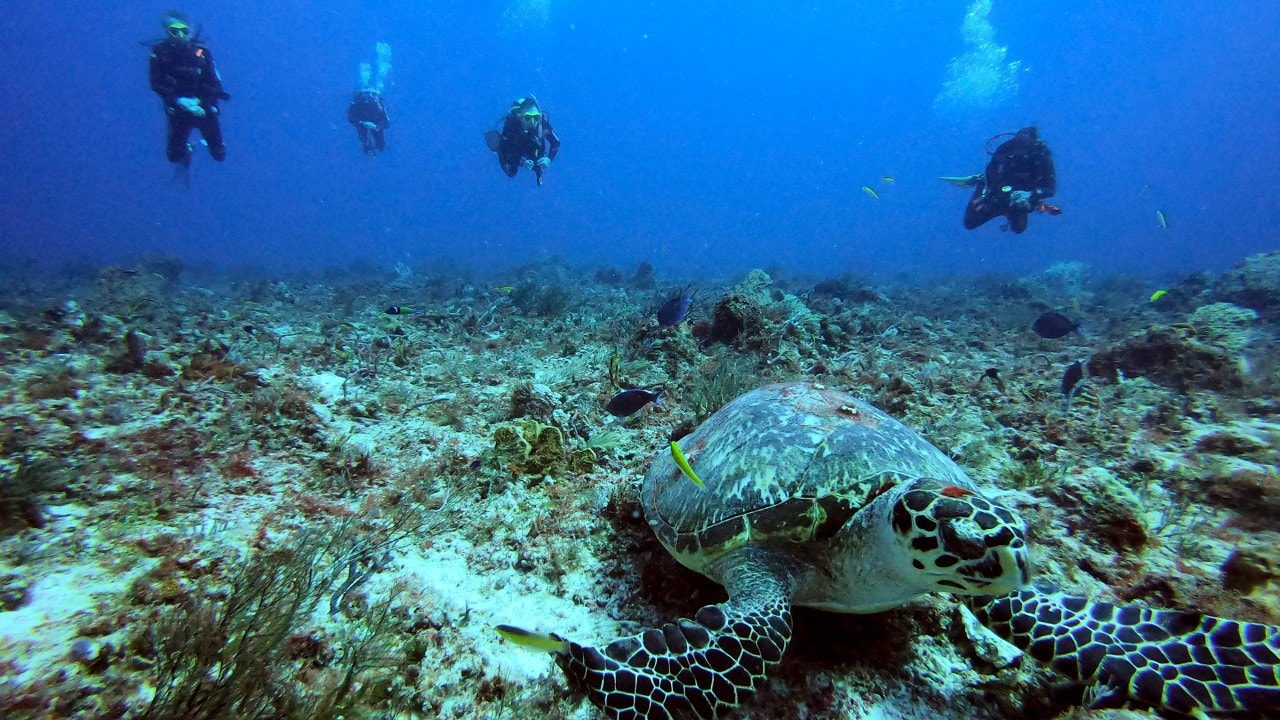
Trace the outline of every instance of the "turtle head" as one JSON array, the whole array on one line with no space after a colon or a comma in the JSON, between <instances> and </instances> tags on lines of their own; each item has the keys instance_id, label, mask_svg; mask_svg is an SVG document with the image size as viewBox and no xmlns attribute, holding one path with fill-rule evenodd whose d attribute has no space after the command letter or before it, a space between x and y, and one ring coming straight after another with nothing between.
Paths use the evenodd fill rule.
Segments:
<instances>
[{"instance_id":1,"label":"turtle head","mask_svg":"<svg viewBox=\"0 0 1280 720\"><path fill-rule=\"evenodd\" d=\"M907 553L912 569L930 590L971 595L1001 595L1026 586L1031 581L1025 524L1013 511L971 489L924 477L911 483L897 497L891 512L893 533Z\"/></svg>"}]
</instances>

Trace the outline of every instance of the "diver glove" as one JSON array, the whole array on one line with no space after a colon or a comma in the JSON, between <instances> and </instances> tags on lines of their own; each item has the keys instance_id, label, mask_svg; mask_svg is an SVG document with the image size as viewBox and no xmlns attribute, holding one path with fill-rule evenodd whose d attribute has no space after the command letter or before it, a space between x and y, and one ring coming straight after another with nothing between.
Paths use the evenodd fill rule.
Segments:
<instances>
[{"instance_id":1,"label":"diver glove","mask_svg":"<svg viewBox=\"0 0 1280 720\"><path fill-rule=\"evenodd\" d=\"M551 163L551 159L548 157L542 157L537 160L536 164L538 168L545 169L550 167Z\"/></svg>"},{"instance_id":2,"label":"diver glove","mask_svg":"<svg viewBox=\"0 0 1280 720\"><path fill-rule=\"evenodd\" d=\"M535 168L535 164L533 160L527 158L522 160L521 165L524 169L528 170L532 170Z\"/></svg>"},{"instance_id":3,"label":"diver glove","mask_svg":"<svg viewBox=\"0 0 1280 720\"><path fill-rule=\"evenodd\" d=\"M1013 190L1010 195L1010 205L1017 208L1029 211L1031 208L1031 192L1023 190Z\"/></svg>"},{"instance_id":4,"label":"diver glove","mask_svg":"<svg viewBox=\"0 0 1280 720\"><path fill-rule=\"evenodd\" d=\"M202 107L198 98L190 97L178 97L175 104L180 107L186 112L197 117L204 117L206 113Z\"/></svg>"}]
</instances>

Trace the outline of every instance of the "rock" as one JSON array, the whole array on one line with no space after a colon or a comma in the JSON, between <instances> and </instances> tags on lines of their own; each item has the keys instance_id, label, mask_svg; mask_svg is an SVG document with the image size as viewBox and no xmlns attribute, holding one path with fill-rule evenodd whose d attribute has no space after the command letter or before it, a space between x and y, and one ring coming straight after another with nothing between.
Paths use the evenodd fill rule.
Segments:
<instances>
[{"instance_id":1,"label":"rock","mask_svg":"<svg viewBox=\"0 0 1280 720\"><path fill-rule=\"evenodd\" d=\"M533 433L530 441L532 446L529 461L530 470L535 473L550 472L554 470L563 468L565 460L565 446L562 432L556 427L539 424L529 432Z\"/></svg>"},{"instance_id":2,"label":"rock","mask_svg":"<svg viewBox=\"0 0 1280 720\"><path fill-rule=\"evenodd\" d=\"M1224 350L1237 356L1249 345L1251 328L1259 316L1255 311L1229 303L1219 302L1197 308L1188 318L1189 324L1195 329L1197 338L1204 343Z\"/></svg>"},{"instance_id":3,"label":"rock","mask_svg":"<svg viewBox=\"0 0 1280 720\"><path fill-rule=\"evenodd\" d=\"M1239 515L1234 524L1246 530L1280 530L1280 476L1273 466L1265 466L1238 460L1232 462L1228 470L1206 478L1210 502L1234 511Z\"/></svg>"},{"instance_id":4,"label":"rock","mask_svg":"<svg viewBox=\"0 0 1280 720\"><path fill-rule=\"evenodd\" d=\"M693 332L698 341L723 343L741 349L764 353L778 353L784 339L801 337L808 343L821 333L819 318L797 297L773 286L773 279L766 273L757 269L749 272L746 277L713 306L711 324L696 323Z\"/></svg>"},{"instance_id":5,"label":"rock","mask_svg":"<svg viewBox=\"0 0 1280 720\"><path fill-rule=\"evenodd\" d=\"M759 302L745 293L732 292L719 299L713 309L713 319L708 340L730 345L741 345L759 342L764 325L764 311Z\"/></svg>"},{"instance_id":6,"label":"rock","mask_svg":"<svg viewBox=\"0 0 1280 720\"><path fill-rule=\"evenodd\" d=\"M567 459L568 469L571 473L578 474L587 474L594 471L597 460L597 456L595 452L592 448L583 448L570 452Z\"/></svg>"},{"instance_id":7,"label":"rock","mask_svg":"<svg viewBox=\"0 0 1280 720\"><path fill-rule=\"evenodd\" d=\"M1067 515L1066 520L1072 533L1080 533L1097 540L1117 551L1137 551L1146 546L1149 536L1142 503L1138 496L1109 471L1098 466L1065 477L1050 489L1050 495L1054 501Z\"/></svg>"},{"instance_id":8,"label":"rock","mask_svg":"<svg viewBox=\"0 0 1280 720\"><path fill-rule=\"evenodd\" d=\"M1092 268L1086 264L1076 261L1054 263L1037 277L1030 279L1057 293L1080 294L1091 281Z\"/></svg>"},{"instance_id":9,"label":"rock","mask_svg":"<svg viewBox=\"0 0 1280 720\"><path fill-rule=\"evenodd\" d=\"M645 290L652 289L656 286L656 278L653 265L646 261L642 261L637 267L629 283L632 288Z\"/></svg>"},{"instance_id":10,"label":"rock","mask_svg":"<svg viewBox=\"0 0 1280 720\"><path fill-rule=\"evenodd\" d=\"M1280 399L1266 397L1244 398L1243 401L1244 410L1251 416L1260 417L1275 416L1280 415Z\"/></svg>"},{"instance_id":11,"label":"rock","mask_svg":"<svg viewBox=\"0 0 1280 720\"><path fill-rule=\"evenodd\" d=\"M1200 452L1237 457L1244 457L1262 461L1275 460L1274 456L1275 452L1271 445L1255 437L1228 429L1211 431L1199 437L1196 441L1196 450Z\"/></svg>"},{"instance_id":12,"label":"rock","mask_svg":"<svg viewBox=\"0 0 1280 720\"><path fill-rule=\"evenodd\" d=\"M552 424L552 415L557 408L564 404L564 400L560 395L544 384L522 383L513 390L510 409L510 418L514 419L526 417L531 418L543 424Z\"/></svg>"},{"instance_id":13,"label":"rock","mask_svg":"<svg viewBox=\"0 0 1280 720\"><path fill-rule=\"evenodd\" d=\"M1233 268L1222 275L1213 286L1213 298L1222 300L1267 313L1271 313L1280 310L1280 251L1250 256Z\"/></svg>"},{"instance_id":14,"label":"rock","mask_svg":"<svg viewBox=\"0 0 1280 720\"><path fill-rule=\"evenodd\" d=\"M95 641L85 638L79 638L72 642L68 655L69 659L74 662L86 665L93 663L98 657L100 653L100 649Z\"/></svg>"},{"instance_id":15,"label":"rock","mask_svg":"<svg viewBox=\"0 0 1280 720\"><path fill-rule=\"evenodd\" d=\"M499 462L503 464L512 463L523 464L527 462L532 449L531 443L525 438L520 426L515 423L508 423L500 426L495 429L493 437L494 441L493 451Z\"/></svg>"},{"instance_id":16,"label":"rock","mask_svg":"<svg viewBox=\"0 0 1280 720\"><path fill-rule=\"evenodd\" d=\"M1196 330L1191 325L1154 326L1133 335L1120 346L1099 352L1088 361L1088 375L1116 383L1122 378L1145 377L1155 382L1182 392L1192 389L1220 390L1234 390L1243 387L1244 380L1238 359L1222 348L1206 344L1196 339Z\"/></svg>"},{"instance_id":17,"label":"rock","mask_svg":"<svg viewBox=\"0 0 1280 720\"><path fill-rule=\"evenodd\" d=\"M0 612L6 612L21 609L30 601L30 583L17 573L8 573L0 577Z\"/></svg>"},{"instance_id":18,"label":"rock","mask_svg":"<svg viewBox=\"0 0 1280 720\"><path fill-rule=\"evenodd\" d=\"M1221 567L1223 586L1225 590L1240 594L1274 613L1280 612L1280 533L1259 533L1258 535L1246 538L1232 553Z\"/></svg>"},{"instance_id":19,"label":"rock","mask_svg":"<svg viewBox=\"0 0 1280 720\"><path fill-rule=\"evenodd\" d=\"M973 647L973 653L976 658L997 670L1012 666L1022 658L1023 652L982 624L967 607L961 606L959 609L965 634Z\"/></svg>"},{"instance_id":20,"label":"rock","mask_svg":"<svg viewBox=\"0 0 1280 720\"><path fill-rule=\"evenodd\" d=\"M530 418L523 418L500 426L494 430L494 455L500 465L519 473L537 476L549 475L557 476L569 471L582 474L591 472L594 468L596 457L594 451L585 448L569 452L566 447L563 434L558 427L544 424Z\"/></svg>"}]
</instances>

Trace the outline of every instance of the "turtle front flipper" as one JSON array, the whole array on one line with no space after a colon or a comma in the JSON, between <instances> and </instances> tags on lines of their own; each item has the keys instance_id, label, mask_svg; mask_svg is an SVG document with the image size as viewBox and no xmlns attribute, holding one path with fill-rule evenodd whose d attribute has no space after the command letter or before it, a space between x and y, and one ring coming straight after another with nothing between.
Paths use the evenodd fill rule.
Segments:
<instances>
[{"instance_id":1,"label":"turtle front flipper","mask_svg":"<svg viewBox=\"0 0 1280 720\"><path fill-rule=\"evenodd\" d=\"M740 557L724 578L731 600L699 609L692 620L684 618L611 643L602 650L549 636L523 643L516 628L504 627L498 631L524 645L554 652L557 664L563 669L571 684L583 692L610 717L622 720L712 720L733 709L753 693L765 679L767 670L779 662L792 635L788 579L780 576L770 567Z\"/></svg>"},{"instance_id":2,"label":"turtle front flipper","mask_svg":"<svg viewBox=\"0 0 1280 720\"><path fill-rule=\"evenodd\" d=\"M1194 612L1163 610L1090 601L1084 598L1028 590L988 600L976 608L979 618L992 629L1066 677L1088 686L1092 709L1119 708L1132 703L1201 718L1214 714L1258 713L1280 707L1280 627L1235 621Z\"/></svg>"}]
</instances>

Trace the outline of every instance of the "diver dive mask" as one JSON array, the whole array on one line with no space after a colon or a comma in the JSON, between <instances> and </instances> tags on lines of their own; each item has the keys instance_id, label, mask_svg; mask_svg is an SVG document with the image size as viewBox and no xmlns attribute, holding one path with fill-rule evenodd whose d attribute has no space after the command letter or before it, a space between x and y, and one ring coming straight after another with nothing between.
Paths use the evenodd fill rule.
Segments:
<instances>
[{"instance_id":1,"label":"diver dive mask","mask_svg":"<svg viewBox=\"0 0 1280 720\"><path fill-rule=\"evenodd\" d=\"M535 110L521 114L521 121L523 126L527 129L532 129L537 126L542 117L540 112Z\"/></svg>"},{"instance_id":2,"label":"diver dive mask","mask_svg":"<svg viewBox=\"0 0 1280 720\"><path fill-rule=\"evenodd\" d=\"M171 37L179 39L185 39L189 37L190 33L190 28L186 24L179 22L175 22L166 26L166 33Z\"/></svg>"}]
</instances>

